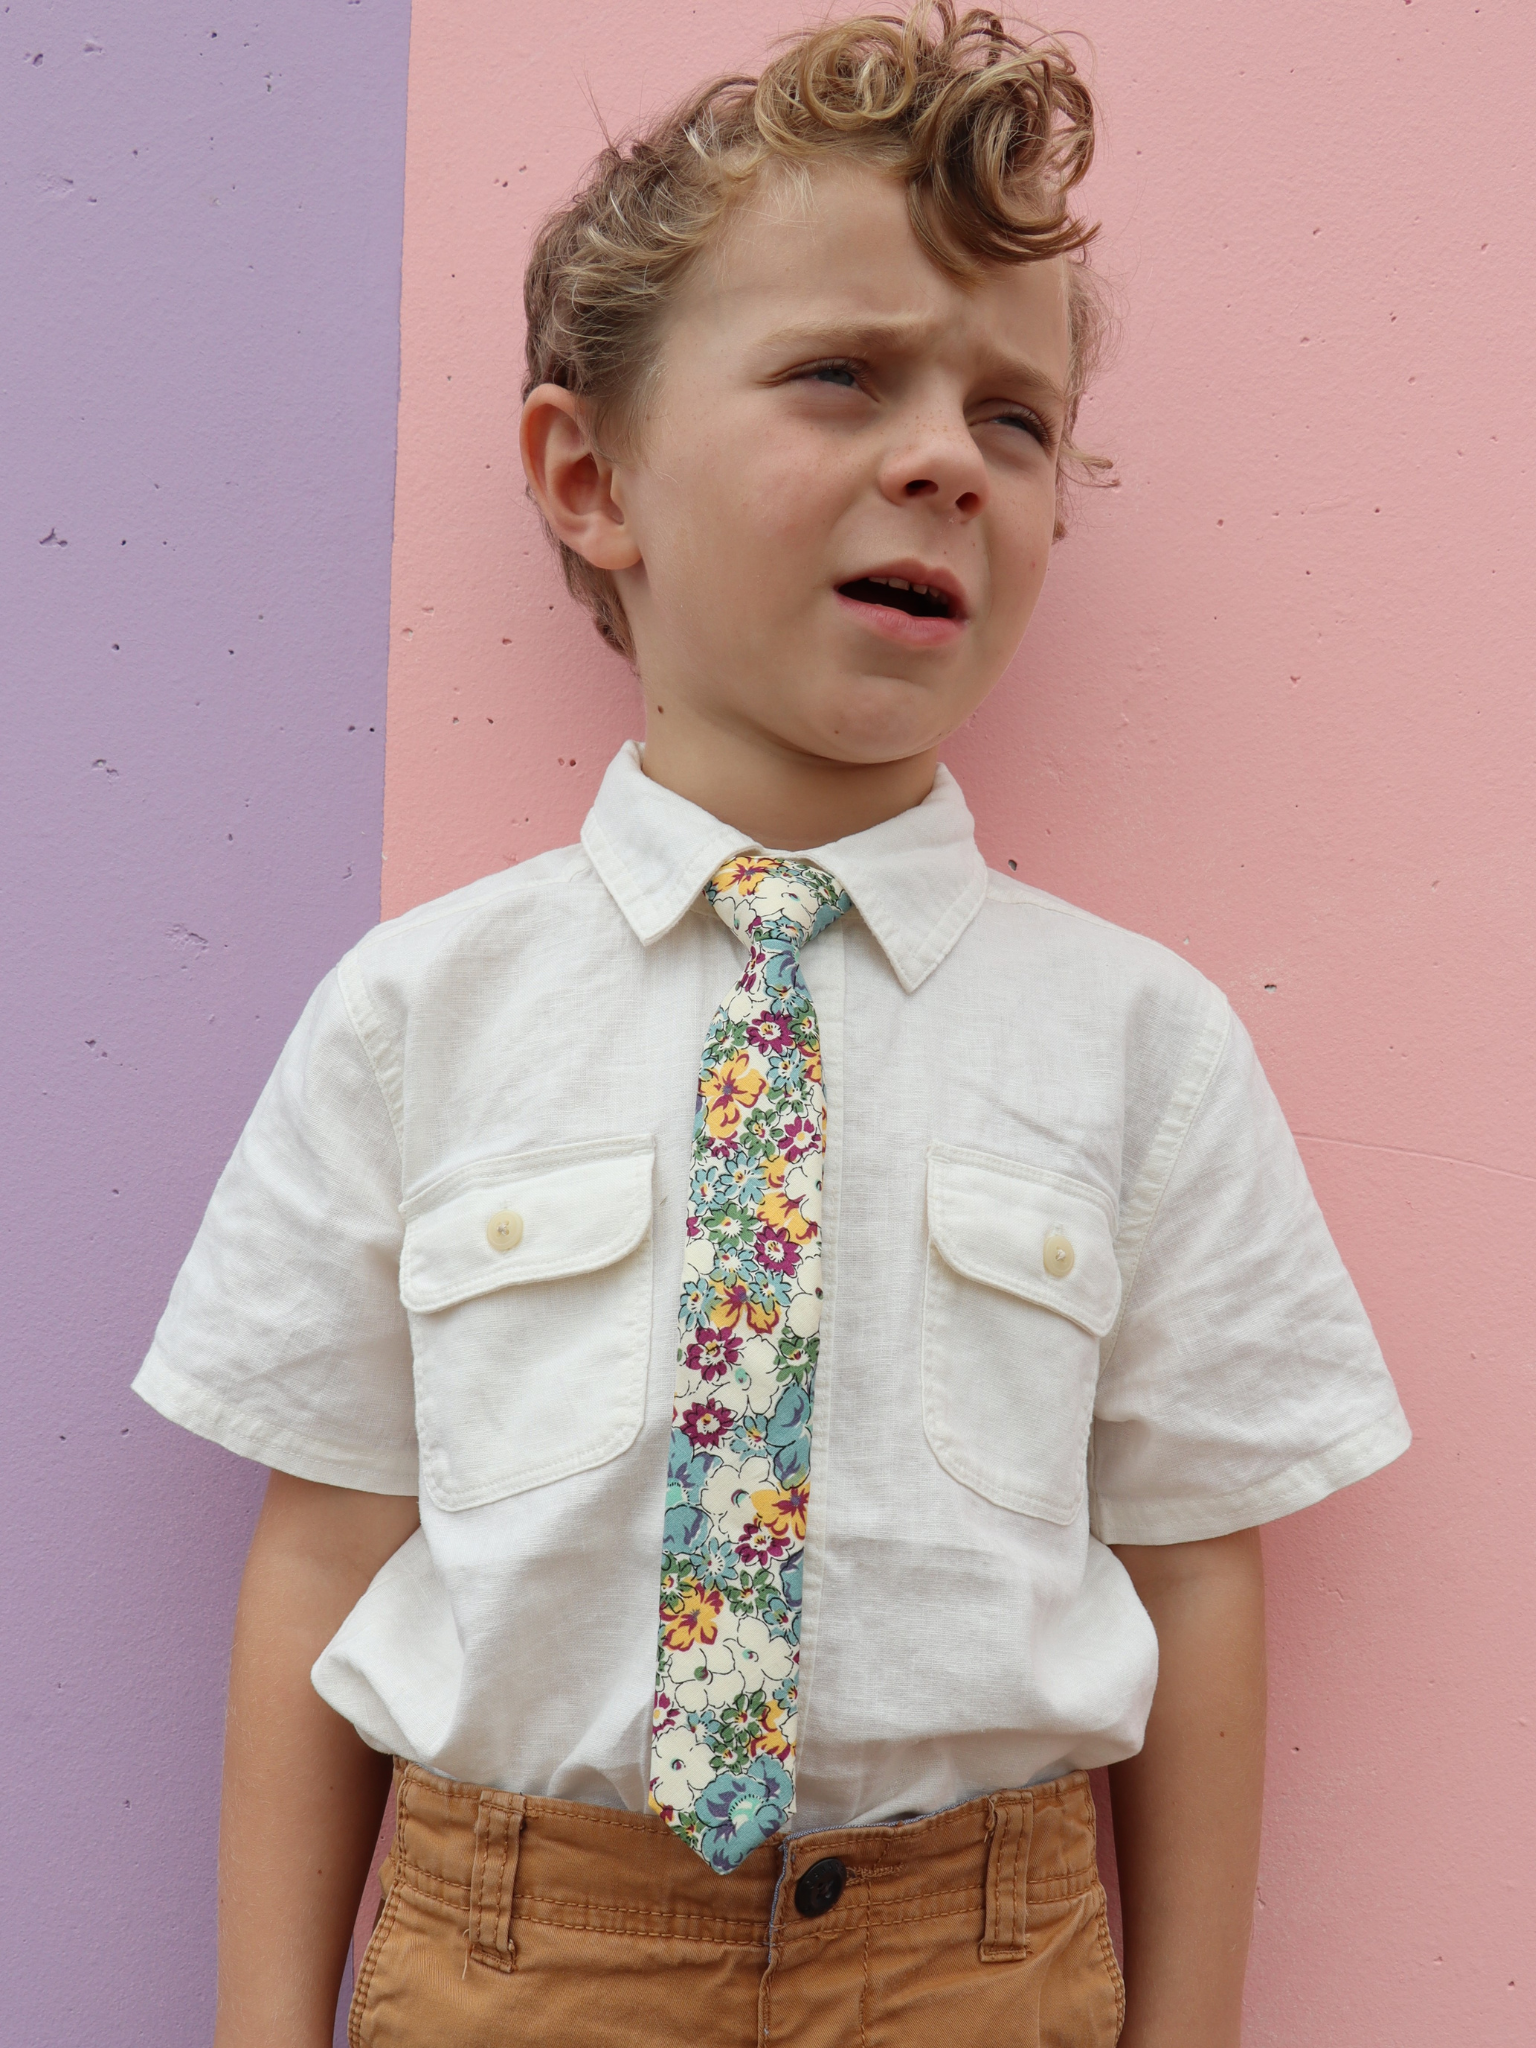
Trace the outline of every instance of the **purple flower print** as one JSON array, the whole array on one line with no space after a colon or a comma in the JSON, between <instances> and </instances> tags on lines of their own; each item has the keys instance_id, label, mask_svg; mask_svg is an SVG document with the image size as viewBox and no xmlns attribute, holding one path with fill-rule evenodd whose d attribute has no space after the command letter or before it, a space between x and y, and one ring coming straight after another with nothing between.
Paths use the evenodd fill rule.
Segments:
<instances>
[{"instance_id":1,"label":"purple flower print","mask_svg":"<svg viewBox=\"0 0 1536 2048\"><path fill-rule=\"evenodd\" d=\"M793 1164L818 1145L818 1135L816 1127L811 1120L801 1117L791 1117L785 1121L780 1141L780 1149L783 1157Z\"/></svg>"},{"instance_id":2,"label":"purple flower print","mask_svg":"<svg viewBox=\"0 0 1536 2048\"><path fill-rule=\"evenodd\" d=\"M758 1518L746 1524L735 1546L737 1555L746 1566L758 1566L783 1557L789 1548L788 1536L776 1534Z\"/></svg>"},{"instance_id":3,"label":"purple flower print","mask_svg":"<svg viewBox=\"0 0 1536 2048\"><path fill-rule=\"evenodd\" d=\"M787 1279L793 1277L801 1260L801 1250L785 1231L764 1223L759 1229L755 1243L755 1258L764 1271Z\"/></svg>"},{"instance_id":4,"label":"purple flower print","mask_svg":"<svg viewBox=\"0 0 1536 2048\"><path fill-rule=\"evenodd\" d=\"M653 1702L653 1734L658 1736L677 1724L680 1717L679 1711L668 1692L657 1690Z\"/></svg>"},{"instance_id":5,"label":"purple flower print","mask_svg":"<svg viewBox=\"0 0 1536 2048\"><path fill-rule=\"evenodd\" d=\"M793 1029L787 1019L775 1013L762 1013L748 1024L746 1036L749 1042L766 1053L788 1054L795 1045Z\"/></svg>"},{"instance_id":6,"label":"purple flower print","mask_svg":"<svg viewBox=\"0 0 1536 2048\"><path fill-rule=\"evenodd\" d=\"M684 1356L686 1366L697 1373L707 1383L722 1377L739 1362L741 1339L734 1331L706 1328L687 1346Z\"/></svg>"},{"instance_id":7,"label":"purple flower print","mask_svg":"<svg viewBox=\"0 0 1536 2048\"><path fill-rule=\"evenodd\" d=\"M734 1419L730 1411L720 1402L712 1398L693 1405L684 1410L679 1426L699 1450L712 1449L730 1429Z\"/></svg>"}]
</instances>

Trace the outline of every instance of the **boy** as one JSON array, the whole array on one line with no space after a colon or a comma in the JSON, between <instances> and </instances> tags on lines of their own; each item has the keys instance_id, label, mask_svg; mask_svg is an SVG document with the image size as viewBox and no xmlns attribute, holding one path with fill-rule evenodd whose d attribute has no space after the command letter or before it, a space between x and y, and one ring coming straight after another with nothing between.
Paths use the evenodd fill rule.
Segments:
<instances>
[{"instance_id":1,"label":"boy","mask_svg":"<svg viewBox=\"0 0 1536 2048\"><path fill-rule=\"evenodd\" d=\"M627 153L611 151L532 256L523 451L531 488L577 594L639 673L647 739L612 764L578 846L485 881L371 934L316 992L221 1183L137 1385L164 1413L274 1468L242 1591L232 1670L222 1838L219 2045L323 2043L394 1755L398 1832L352 2011L354 2043L1034 2043L1225 2048L1236 2042L1259 1828L1264 1679L1259 1524L1378 1469L1408 1442L1397 1399L1241 1026L1188 964L984 868L938 746L989 691L1019 642L1043 578L1096 320L1070 196L1091 155L1091 101L1064 53L940 6L807 35L757 81L717 85ZM1130 1987L1123 2001L1095 1868L1087 1769L1112 1764Z\"/></svg>"}]
</instances>

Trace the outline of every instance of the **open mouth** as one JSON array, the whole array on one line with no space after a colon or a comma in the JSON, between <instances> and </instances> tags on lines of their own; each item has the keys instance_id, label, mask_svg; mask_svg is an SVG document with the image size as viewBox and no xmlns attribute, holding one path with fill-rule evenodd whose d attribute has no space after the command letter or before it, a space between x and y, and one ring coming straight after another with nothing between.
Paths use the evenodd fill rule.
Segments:
<instances>
[{"instance_id":1,"label":"open mouth","mask_svg":"<svg viewBox=\"0 0 1536 2048\"><path fill-rule=\"evenodd\" d=\"M947 592L926 584L910 582L898 577L870 576L855 579L837 587L841 595L857 602L890 607L917 618L950 619L959 616L959 607Z\"/></svg>"}]
</instances>

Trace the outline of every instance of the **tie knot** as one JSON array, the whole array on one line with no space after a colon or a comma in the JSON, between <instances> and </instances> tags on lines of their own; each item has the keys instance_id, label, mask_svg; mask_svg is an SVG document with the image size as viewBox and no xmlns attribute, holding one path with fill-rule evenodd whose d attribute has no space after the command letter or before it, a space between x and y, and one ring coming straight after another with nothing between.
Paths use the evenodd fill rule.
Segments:
<instances>
[{"instance_id":1,"label":"tie knot","mask_svg":"<svg viewBox=\"0 0 1536 2048\"><path fill-rule=\"evenodd\" d=\"M831 874L813 863L760 854L746 854L725 863L710 880L704 892L723 921L742 938L770 950L787 950L797 955L805 943L821 933L850 907L850 898Z\"/></svg>"}]
</instances>

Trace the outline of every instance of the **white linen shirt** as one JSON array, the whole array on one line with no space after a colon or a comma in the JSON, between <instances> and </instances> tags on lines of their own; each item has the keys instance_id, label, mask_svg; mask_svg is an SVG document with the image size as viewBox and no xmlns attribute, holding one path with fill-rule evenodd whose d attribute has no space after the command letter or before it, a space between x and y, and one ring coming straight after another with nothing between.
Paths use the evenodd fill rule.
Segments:
<instances>
[{"instance_id":1,"label":"white linen shirt","mask_svg":"<svg viewBox=\"0 0 1536 2048\"><path fill-rule=\"evenodd\" d=\"M797 1828L869 1823L1126 1757L1140 1746L1157 1668L1155 1633L1110 1545L1208 1538L1296 1510L1390 1461L1409 1440L1392 1384L1245 1031L1187 961L983 866L959 787L942 768L930 797L900 817L809 854L839 878L856 908L805 949L803 968L820 1023L829 1113L822 1234L824 1288L803 1605ZM308 1005L219 1184L135 1387L165 1415L243 1455L312 1480L420 1497L421 1527L383 1567L314 1668L317 1689L371 1744L462 1780L634 1810L645 1808L667 1464L697 1065L710 1018L739 975L743 949L700 893L722 862L755 843L644 776L632 745L611 765L577 847L530 860L375 929L327 978ZM521 1241L498 1249L487 1225L510 1210Z\"/></svg>"}]
</instances>

